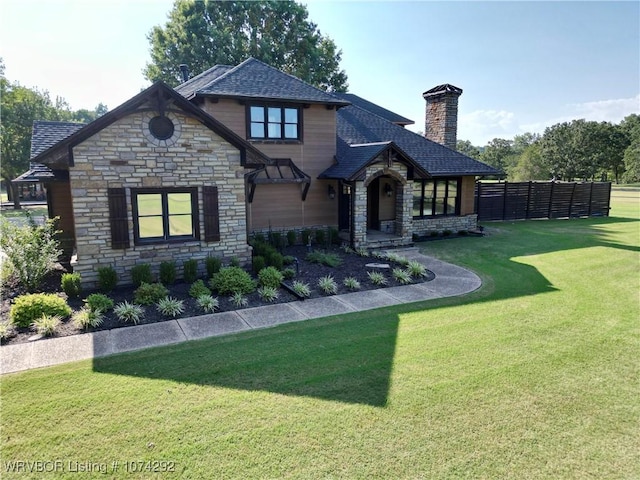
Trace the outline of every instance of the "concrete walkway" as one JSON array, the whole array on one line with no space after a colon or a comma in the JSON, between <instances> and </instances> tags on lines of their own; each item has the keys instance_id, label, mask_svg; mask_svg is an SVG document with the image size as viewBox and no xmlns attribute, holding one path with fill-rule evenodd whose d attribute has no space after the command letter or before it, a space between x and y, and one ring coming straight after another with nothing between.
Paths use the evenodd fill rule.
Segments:
<instances>
[{"instance_id":1,"label":"concrete walkway","mask_svg":"<svg viewBox=\"0 0 640 480\"><path fill-rule=\"evenodd\" d=\"M31 342L0 347L0 374L14 372L171 344L197 339L230 334L255 329L266 328L281 324L431 299L461 295L472 292L481 286L481 280L477 275L460 267L420 254L416 248L393 251L423 264L436 275L431 282L323 297L288 303L268 305L240 310L160 322L56 338L43 339Z\"/></svg>"}]
</instances>

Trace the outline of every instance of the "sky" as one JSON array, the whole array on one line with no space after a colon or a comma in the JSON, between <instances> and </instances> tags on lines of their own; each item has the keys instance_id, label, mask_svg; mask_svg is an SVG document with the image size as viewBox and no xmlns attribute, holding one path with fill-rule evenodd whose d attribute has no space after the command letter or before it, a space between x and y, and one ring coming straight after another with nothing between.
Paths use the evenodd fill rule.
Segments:
<instances>
[{"instance_id":1,"label":"sky","mask_svg":"<svg viewBox=\"0 0 640 480\"><path fill-rule=\"evenodd\" d=\"M341 68L348 74L349 91L416 121L411 130L424 130L424 91L447 82L465 90L459 100L458 138L482 147L494 138L509 138L526 132L543 133L546 127L579 118L617 123L630 113L640 113L640 2L448 2L330 1L310 0L303 3L307 6L310 20L342 50ZM150 59L148 34L154 25L165 25L173 0L3 0L0 4L0 51L7 79L64 98L73 109L92 109L102 102L112 110L150 84L141 72Z\"/></svg>"}]
</instances>

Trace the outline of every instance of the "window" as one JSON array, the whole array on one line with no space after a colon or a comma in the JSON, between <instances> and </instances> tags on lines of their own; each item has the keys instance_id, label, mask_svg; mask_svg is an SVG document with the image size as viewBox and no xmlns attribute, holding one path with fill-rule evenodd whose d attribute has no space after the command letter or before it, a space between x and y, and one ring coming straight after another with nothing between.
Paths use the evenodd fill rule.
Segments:
<instances>
[{"instance_id":1,"label":"window","mask_svg":"<svg viewBox=\"0 0 640 480\"><path fill-rule=\"evenodd\" d=\"M300 112L298 108L293 107L263 106L254 106L249 106L249 125L248 138L253 139L278 140L300 140Z\"/></svg>"},{"instance_id":2,"label":"window","mask_svg":"<svg viewBox=\"0 0 640 480\"><path fill-rule=\"evenodd\" d=\"M132 189L133 218L134 222L134 236L136 244L153 243L164 243L174 241L184 241L199 239L198 216L197 188L175 189Z\"/></svg>"},{"instance_id":3,"label":"window","mask_svg":"<svg viewBox=\"0 0 640 480\"><path fill-rule=\"evenodd\" d=\"M413 216L417 217L458 215L460 210L460 198L459 194L461 178L449 178L448 179L426 180L415 180L413 202Z\"/></svg>"}]
</instances>

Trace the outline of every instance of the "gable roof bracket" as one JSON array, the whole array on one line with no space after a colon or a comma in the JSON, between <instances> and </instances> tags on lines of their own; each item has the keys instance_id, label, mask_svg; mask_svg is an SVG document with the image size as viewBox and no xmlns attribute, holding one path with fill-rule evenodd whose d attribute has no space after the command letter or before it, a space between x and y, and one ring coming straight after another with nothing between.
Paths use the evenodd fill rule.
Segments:
<instances>
[{"instance_id":1,"label":"gable roof bracket","mask_svg":"<svg viewBox=\"0 0 640 480\"><path fill-rule=\"evenodd\" d=\"M247 173L245 175L249 187L248 200L251 204L255 194L256 185L260 184L300 184L302 187L301 197L304 202L311 184L311 177L305 173L293 163L292 159L273 159L275 165L262 165Z\"/></svg>"}]
</instances>

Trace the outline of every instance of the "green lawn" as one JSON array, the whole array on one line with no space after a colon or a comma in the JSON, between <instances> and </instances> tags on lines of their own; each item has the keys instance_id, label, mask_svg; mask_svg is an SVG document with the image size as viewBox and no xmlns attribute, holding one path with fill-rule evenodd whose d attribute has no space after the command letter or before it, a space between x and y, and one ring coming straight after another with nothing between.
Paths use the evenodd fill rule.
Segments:
<instances>
[{"instance_id":1,"label":"green lawn","mask_svg":"<svg viewBox=\"0 0 640 480\"><path fill-rule=\"evenodd\" d=\"M125 461L174 461L176 474L137 473L134 478L428 478L551 478L640 478L640 423L639 310L640 190L619 197L617 189L610 218L487 224L488 235L483 238L461 238L423 243L425 253L465 265L482 276L485 286L471 295L287 325L275 328L1 377L2 478L65 478L80 478L68 468L91 463L108 470L107 478L128 478ZM63 461L57 474L7 474L8 461ZM81 478L105 478L100 471Z\"/></svg>"}]
</instances>

